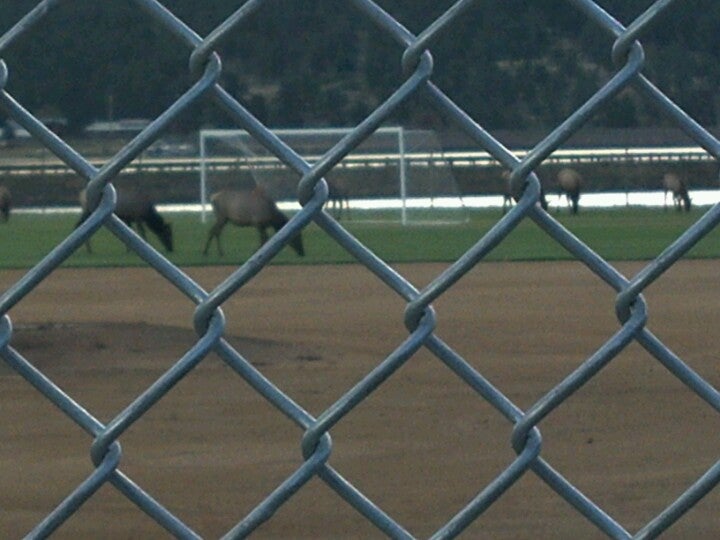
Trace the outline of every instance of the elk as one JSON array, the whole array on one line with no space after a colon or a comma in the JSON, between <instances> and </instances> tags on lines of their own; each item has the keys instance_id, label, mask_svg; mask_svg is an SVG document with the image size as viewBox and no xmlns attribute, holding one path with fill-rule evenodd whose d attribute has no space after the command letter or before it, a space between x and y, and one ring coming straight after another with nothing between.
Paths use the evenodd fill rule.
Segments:
<instances>
[{"instance_id":1,"label":"elk","mask_svg":"<svg viewBox=\"0 0 720 540\"><path fill-rule=\"evenodd\" d=\"M145 193L126 188L116 188L117 198L114 213L131 228L134 224L141 237L146 240L145 225L156 234L161 243L168 252L173 252L173 238L171 225L165 221L157 211L151 198ZM79 197L82 213L75 227L80 226L89 216L91 212L88 208L86 190L81 190ZM88 241L86 245L88 252L92 252L90 244Z\"/></svg>"},{"instance_id":2,"label":"elk","mask_svg":"<svg viewBox=\"0 0 720 540\"><path fill-rule=\"evenodd\" d=\"M511 192L511 188L510 179L511 175L510 171L504 170L501 176L504 182L503 189L503 198L502 215L506 213L508 208L511 208L514 204L514 199ZM543 188L541 183L540 189L541 189L539 201L541 206L544 210L548 210L548 205Z\"/></svg>"},{"instance_id":3,"label":"elk","mask_svg":"<svg viewBox=\"0 0 720 540\"><path fill-rule=\"evenodd\" d=\"M337 220L341 220L344 210L347 215L350 219L350 211L348 191L342 182L338 180L327 180L328 190L328 208Z\"/></svg>"},{"instance_id":4,"label":"elk","mask_svg":"<svg viewBox=\"0 0 720 540\"><path fill-rule=\"evenodd\" d=\"M684 209L689 212L691 208L691 202L685 182L677 174L671 173L665 173L662 179L662 181L664 192L664 207L667 211L667 200L668 192L672 193L673 203L678 212Z\"/></svg>"},{"instance_id":5,"label":"elk","mask_svg":"<svg viewBox=\"0 0 720 540\"><path fill-rule=\"evenodd\" d=\"M9 189L5 186L0 186L0 220L3 222L8 222L10 216L12 201L11 193Z\"/></svg>"},{"instance_id":6,"label":"elk","mask_svg":"<svg viewBox=\"0 0 720 540\"><path fill-rule=\"evenodd\" d=\"M558 196L560 199L564 193L568 206L570 206L573 214L578 214L580 193L582 181L582 177L579 172L571 168L565 168L558 171L557 178Z\"/></svg>"},{"instance_id":7,"label":"elk","mask_svg":"<svg viewBox=\"0 0 720 540\"><path fill-rule=\"evenodd\" d=\"M254 227L258 230L261 247L268 239L267 227L272 227L277 233L288 221L286 215L279 210L275 202L265 191L262 187L257 186L249 190L224 190L214 193L210 199L216 220L209 231L203 252L204 256L208 253L212 240L216 239L219 255L224 255L221 245L220 236L225 225L229 222L241 227ZM290 245L300 257L305 255L301 234L299 233L290 241Z\"/></svg>"}]
</instances>

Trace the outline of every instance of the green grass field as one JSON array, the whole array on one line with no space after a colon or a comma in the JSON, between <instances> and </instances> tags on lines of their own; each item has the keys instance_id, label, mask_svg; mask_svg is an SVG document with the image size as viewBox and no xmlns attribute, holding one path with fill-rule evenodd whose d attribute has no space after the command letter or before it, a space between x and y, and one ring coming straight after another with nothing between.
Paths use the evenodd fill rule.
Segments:
<instances>
[{"instance_id":1,"label":"green grass field","mask_svg":"<svg viewBox=\"0 0 720 540\"><path fill-rule=\"evenodd\" d=\"M656 256L702 215L708 209L698 209L688 214L658 209L624 208L609 210L584 210L577 216L562 214L556 217L577 236L602 256L610 260L646 260ZM352 234L387 262L454 261L483 236L501 217L498 209L472 211L468 221L456 224L403 226L393 223L368 223L358 219L342 222ZM72 230L77 216L70 214L54 214L32 215L15 213L8 224L0 225L0 268L28 268L37 263ZM176 250L167 257L178 266L217 265L239 265L257 248L257 232L253 229L228 226L222 235L226 255L221 258L213 247L208 257L201 254L210 222L202 224L198 214L173 214L166 216L173 224ZM486 260L562 260L570 257L567 252L530 221L526 220L498 247L488 256ZM300 258L287 247L273 262L280 264L350 263L354 259L313 223L303 234L307 257ZM92 242L94 252L90 254L81 248L66 261L65 266L124 266L145 264L136 255L127 252L124 246L110 233L103 229L96 234ZM720 256L720 235L714 231L691 250L690 257L712 258ZM159 246L155 238L151 236L151 244Z\"/></svg>"}]
</instances>

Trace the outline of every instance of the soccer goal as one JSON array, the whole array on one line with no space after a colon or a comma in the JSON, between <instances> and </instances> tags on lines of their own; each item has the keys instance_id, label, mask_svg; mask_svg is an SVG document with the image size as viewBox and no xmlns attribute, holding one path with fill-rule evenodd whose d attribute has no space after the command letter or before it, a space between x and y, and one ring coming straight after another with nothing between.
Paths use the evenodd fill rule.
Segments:
<instances>
[{"instance_id":1,"label":"soccer goal","mask_svg":"<svg viewBox=\"0 0 720 540\"><path fill-rule=\"evenodd\" d=\"M325 177L331 190L326 209L340 219L363 221L398 222L406 225L416 223L457 223L468 219L449 161L445 159L439 139L434 132L427 130L408 130L401 127L381 127L348 155ZM209 129L200 131L200 200L204 222L210 194L221 189L240 189L261 184L284 210L298 209L297 195L298 176L244 130ZM319 128L315 129L281 129L272 132L311 165L351 132L350 128Z\"/></svg>"}]
</instances>

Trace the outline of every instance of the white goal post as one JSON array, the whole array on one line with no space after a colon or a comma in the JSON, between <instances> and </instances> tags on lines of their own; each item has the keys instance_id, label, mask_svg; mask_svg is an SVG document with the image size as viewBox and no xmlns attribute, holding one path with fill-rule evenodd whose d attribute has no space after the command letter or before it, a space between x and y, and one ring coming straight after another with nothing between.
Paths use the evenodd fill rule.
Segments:
<instances>
[{"instance_id":1,"label":"white goal post","mask_svg":"<svg viewBox=\"0 0 720 540\"><path fill-rule=\"evenodd\" d=\"M442 151L436 137L427 131L411 130L396 126L379 128L348 155L327 175L326 181L339 187L354 208L386 208L383 220L400 221L403 225L410 222L412 209L418 205L418 197L422 183L425 198L431 199L435 196L427 178L431 173L437 175L441 167L427 157L438 156ZM210 192L225 188L259 184L265 187L281 206L299 208L295 201L298 176L242 129L204 129L199 132L200 199L202 221L206 220ZM273 129L273 133L311 165L353 130L352 128ZM443 174L447 177L450 167L449 162Z\"/></svg>"}]
</instances>

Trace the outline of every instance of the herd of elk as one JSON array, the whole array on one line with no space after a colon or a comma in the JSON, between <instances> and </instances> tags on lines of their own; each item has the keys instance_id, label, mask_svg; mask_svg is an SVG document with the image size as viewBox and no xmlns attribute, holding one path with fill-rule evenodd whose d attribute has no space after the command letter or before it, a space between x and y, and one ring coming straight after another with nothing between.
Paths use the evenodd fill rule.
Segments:
<instances>
[{"instance_id":1,"label":"herd of elk","mask_svg":"<svg viewBox=\"0 0 720 540\"><path fill-rule=\"evenodd\" d=\"M578 214L580 193L582 186L582 175L573 168L563 168L557 173L556 184L559 199L564 195L573 214ZM668 172L662 176L662 185L664 192L664 209L668 208L668 193L672 196L674 207L678 210L691 211L691 199L685 182L677 173ZM503 183L503 202L502 211L504 215L508 209L514 202L510 190L510 174L507 170L502 172ZM544 200L544 195L541 190L541 203L546 210L548 205Z\"/></svg>"},{"instance_id":2,"label":"herd of elk","mask_svg":"<svg viewBox=\"0 0 720 540\"><path fill-rule=\"evenodd\" d=\"M258 230L261 246L269 239L267 228L272 228L277 232L288 222L288 218L260 185L253 188L217 191L211 198L215 221L208 233L203 252L207 255L212 241L216 241L219 254L223 255L220 237L227 222L242 227L254 227ZM157 210L153 201L146 193L122 187L116 188L117 196L115 214L129 226L135 226L142 238L146 239L145 226L155 233L167 252L173 252L173 239L172 226L164 220ZM582 177L579 172L571 168L563 168L557 173L556 182L559 197L565 196L573 214L578 212ZM675 173L669 172L662 176L662 185L664 192L664 208L668 207L667 199L670 192L676 210L691 211L691 201L685 181ZM342 184L328 181L328 208L338 219L349 210L347 193ZM9 219L12 203L11 191L5 186L0 185L0 221L6 223ZM503 171L503 215L514 203L510 190L510 171ZM86 191L82 190L79 197L82 213L75 227L83 223L91 215L87 206ZM299 232L289 243L299 256L304 256L302 237ZM548 208L544 190L541 185L540 203L544 210ZM90 242L86 242L87 250L91 251Z\"/></svg>"},{"instance_id":3,"label":"herd of elk","mask_svg":"<svg viewBox=\"0 0 720 540\"><path fill-rule=\"evenodd\" d=\"M116 206L114 213L130 227L135 226L142 238L146 240L145 225L156 234L161 243L168 252L173 252L173 237L171 225L165 221L156 209L153 200L145 193L122 187L124 188L116 188L117 197ZM91 212L88 208L86 190L81 190L79 197L81 208L81 215L75 227L80 226L89 216ZM88 252L92 252L89 240L86 244Z\"/></svg>"},{"instance_id":4,"label":"herd of elk","mask_svg":"<svg viewBox=\"0 0 720 540\"><path fill-rule=\"evenodd\" d=\"M260 245L264 244L268 239L267 228L272 227L277 233L289 220L278 208L275 202L260 185L250 189L232 191L226 190L217 192L210 198L216 220L209 232L203 253L207 255L212 239L216 240L219 254L223 254L220 238L221 232L227 223L232 223L238 226L249 226L257 228L260 236ZM147 194L123 187L116 188L117 200L114 213L129 226L135 226L142 238L146 239L145 226L155 233L167 251L173 252L173 237L171 225L165 221L155 208L155 204ZM82 213L75 227L80 226L90 215L87 202L86 190L82 190L79 197ZM301 256L305 254L301 235L297 234L290 242L291 247ZM91 252L90 243L86 242L87 249Z\"/></svg>"}]
</instances>

